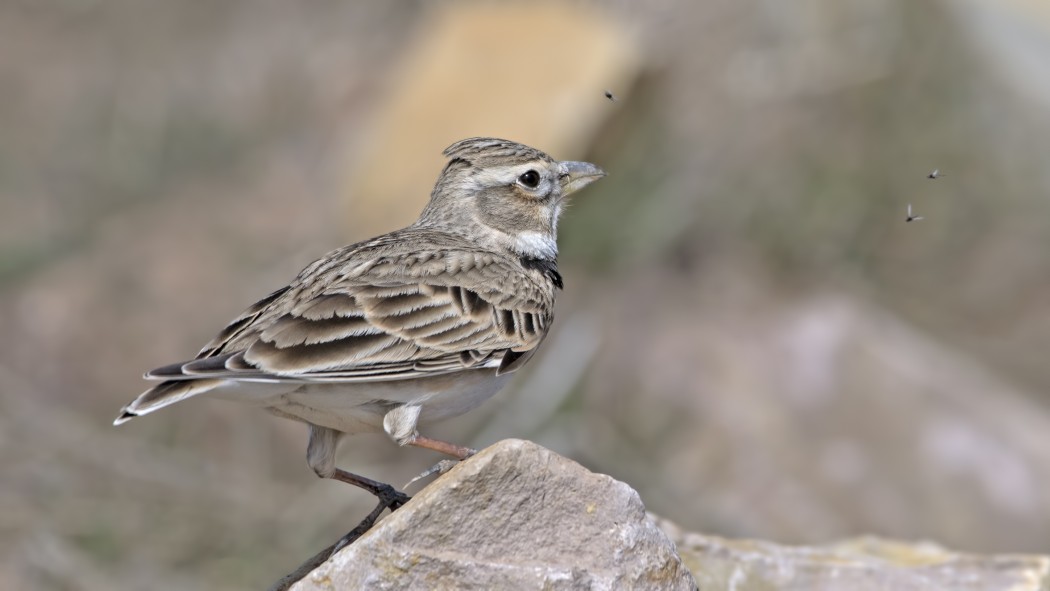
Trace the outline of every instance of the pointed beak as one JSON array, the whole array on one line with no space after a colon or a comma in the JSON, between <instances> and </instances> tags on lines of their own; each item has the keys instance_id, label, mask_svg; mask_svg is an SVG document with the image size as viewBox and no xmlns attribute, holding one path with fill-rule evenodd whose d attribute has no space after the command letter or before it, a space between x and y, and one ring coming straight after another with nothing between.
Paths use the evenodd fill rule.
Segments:
<instances>
[{"instance_id":1,"label":"pointed beak","mask_svg":"<svg viewBox=\"0 0 1050 591\"><path fill-rule=\"evenodd\" d=\"M579 190L606 175L602 169L593 164L585 162L566 161L559 163L561 170L562 197L567 196Z\"/></svg>"}]
</instances>

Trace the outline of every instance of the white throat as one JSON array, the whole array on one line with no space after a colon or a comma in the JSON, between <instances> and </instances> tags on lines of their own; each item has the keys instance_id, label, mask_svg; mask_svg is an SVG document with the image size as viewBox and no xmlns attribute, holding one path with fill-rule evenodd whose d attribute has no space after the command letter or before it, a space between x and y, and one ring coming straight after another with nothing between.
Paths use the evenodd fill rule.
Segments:
<instances>
[{"instance_id":1,"label":"white throat","mask_svg":"<svg viewBox=\"0 0 1050 591\"><path fill-rule=\"evenodd\" d=\"M534 231L524 231L511 238L512 243L511 248L520 255L530 258L546 260L556 260L558 252L556 239L552 236L548 234Z\"/></svg>"}]
</instances>

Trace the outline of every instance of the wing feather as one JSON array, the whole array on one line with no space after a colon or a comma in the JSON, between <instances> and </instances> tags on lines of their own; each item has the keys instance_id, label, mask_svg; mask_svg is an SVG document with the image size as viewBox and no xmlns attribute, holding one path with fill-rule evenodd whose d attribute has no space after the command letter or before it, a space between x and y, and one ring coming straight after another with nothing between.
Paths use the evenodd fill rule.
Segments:
<instances>
[{"instance_id":1,"label":"wing feather","mask_svg":"<svg viewBox=\"0 0 1050 591\"><path fill-rule=\"evenodd\" d=\"M281 349L299 345L315 345L355 337L376 335L384 332L362 316L351 316L341 315L322 320L315 320L287 315L274 322L275 323L260 334L260 339L272 343Z\"/></svg>"},{"instance_id":2,"label":"wing feather","mask_svg":"<svg viewBox=\"0 0 1050 591\"><path fill-rule=\"evenodd\" d=\"M412 242L388 237L337 252L307 267L289 287L274 292L241 314L207 345L195 361L165 366L149 372L146 378L178 381L221 378L250 380L271 379L302 382L406 379L479 367L498 367L501 373L519 368L543 339L552 318L554 286L531 275L517 261L491 253L477 253L472 244L437 245L425 252L389 252L377 257L374 251Z\"/></svg>"},{"instance_id":3,"label":"wing feather","mask_svg":"<svg viewBox=\"0 0 1050 591\"><path fill-rule=\"evenodd\" d=\"M283 348L270 341L258 340L247 349L244 358L246 362L265 372L281 375L295 375L358 366L372 354L382 350L397 341L397 336L384 333L380 333L342 339L326 343L292 346Z\"/></svg>"}]
</instances>

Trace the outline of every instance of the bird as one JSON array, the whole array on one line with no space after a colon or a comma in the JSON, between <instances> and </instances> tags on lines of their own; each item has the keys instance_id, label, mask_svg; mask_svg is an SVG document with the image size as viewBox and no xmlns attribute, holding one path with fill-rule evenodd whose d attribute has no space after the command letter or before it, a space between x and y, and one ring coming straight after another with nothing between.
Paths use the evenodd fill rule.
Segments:
<instances>
[{"instance_id":1,"label":"bird","mask_svg":"<svg viewBox=\"0 0 1050 591\"><path fill-rule=\"evenodd\" d=\"M945 176L944 173L940 172L939 169L935 169L928 173L926 178L931 179L936 179L942 176Z\"/></svg>"},{"instance_id":2,"label":"bird","mask_svg":"<svg viewBox=\"0 0 1050 591\"><path fill-rule=\"evenodd\" d=\"M921 216L914 216L912 213L912 207L910 202L907 207L907 216L905 221L908 222L923 220L924 218Z\"/></svg>"},{"instance_id":3,"label":"bird","mask_svg":"<svg viewBox=\"0 0 1050 591\"><path fill-rule=\"evenodd\" d=\"M558 161L540 150L506 139L475 137L456 142L443 151L447 161L419 218L407 227L332 251L306 266L289 284L263 297L226 325L194 358L147 371L143 378L157 383L121 409L114 426L191 398L206 397L243 402L309 425L307 464L319 477L336 479L363 488L397 508L409 498L389 485L335 467L337 447L346 435L384 431L396 444L428 448L462 460L476 452L470 448L420 435L418 427L466 413L494 395L534 354L551 328L556 293L564 286L557 264L557 225L567 197L605 175L605 171L590 162Z\"/></svg>"}]
</instances>

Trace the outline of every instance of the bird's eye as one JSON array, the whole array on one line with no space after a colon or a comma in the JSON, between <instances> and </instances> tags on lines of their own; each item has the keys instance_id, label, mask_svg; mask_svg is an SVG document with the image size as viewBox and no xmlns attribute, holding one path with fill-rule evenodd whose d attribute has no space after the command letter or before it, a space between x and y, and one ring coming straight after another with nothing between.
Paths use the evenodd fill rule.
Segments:
<instances>
[{"instance_id":1,"label":"bird's eye","mask_svg":"<svg viewBox=\"0 0 1050 591\"><path fill-rule=\"evenodd\" d=\"M529 170L519 176L518 180L525 186L529 188L535 188L539 185L540 178L539 174L534 170Z\"/></svg>"}]
</instances>

